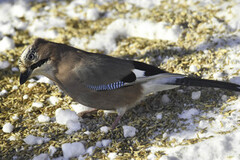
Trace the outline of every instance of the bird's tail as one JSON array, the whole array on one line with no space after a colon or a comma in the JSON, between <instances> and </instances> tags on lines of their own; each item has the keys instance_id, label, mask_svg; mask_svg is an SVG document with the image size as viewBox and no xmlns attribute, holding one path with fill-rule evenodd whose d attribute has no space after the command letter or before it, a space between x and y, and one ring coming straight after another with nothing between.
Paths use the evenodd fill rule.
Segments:
<instances>
[{"instance_id":1,"label":"bird's tail","mask_svg":"<svg viewBox=\"0 0 240 160\"><path fill-rule=\"evenodd\" d=\"M190 86L205 87L218 88L225 89L229 90L236 91L240 92L240 85L228 82L219 81L213 80L199 79L201 78L186 77L183 75L177 74L163 73L157 75L144 78L140 81L139 79L139 82L143 83L143 92L144 94L148 94L153 92L157 92L176 88L180 86Z\"/></svg>"},{"instance_id":2,"label":"bird's tail","mask_svg":"<svg viewBox=\"0 0 240 160\"><path fill-rule=\"evenodd\" d=\"M177 85L190 86L207 87L218 88L230 90L235 91L240 91L240 85L228 82L219 81L213 80L209 80L197 78L187 77L183 77L185 78L176 78L176 81L168 84L173 85Z\"/></svg>"}]
</instances>

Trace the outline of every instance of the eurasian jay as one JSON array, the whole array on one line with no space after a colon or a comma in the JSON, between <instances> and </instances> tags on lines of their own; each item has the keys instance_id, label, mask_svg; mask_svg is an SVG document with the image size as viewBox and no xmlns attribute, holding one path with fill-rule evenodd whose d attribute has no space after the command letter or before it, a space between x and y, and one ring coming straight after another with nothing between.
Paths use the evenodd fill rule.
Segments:
<instances>
[{"instance_id":1,"label":"eurasian jay","mask_svg":"<svg viewBox=\"0 0 240 160\"><path fill-rule=\"evenodd\" d=\"M101 54L91 53L63 44L51 42L43 39L36 39L34 43L26 48L21 55L19 62L19 68L21 73L20 78L20 84L24 83L31 77L38 75L42 75L47 77L53 81L67 94L75 101L92 108L107 110L117 110L118 116L112 125L114 129L121 118L127 110L133 107L147 96L148 94L171 89L181 86L194 86L220 88L236 91L240 91L240 85L226 82L187 77L185 75L169 73L154 66L135 61L116 58Z\"/></svg>"}]
</instances>

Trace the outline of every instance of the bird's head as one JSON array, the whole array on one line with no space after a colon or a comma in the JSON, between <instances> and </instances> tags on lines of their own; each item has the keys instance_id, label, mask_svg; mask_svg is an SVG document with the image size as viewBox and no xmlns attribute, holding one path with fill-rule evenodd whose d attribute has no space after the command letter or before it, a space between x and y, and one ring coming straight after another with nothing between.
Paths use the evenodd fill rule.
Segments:
<instances>
[{"instance_id":1,"label":"bird's head","mask_svg":"<svg viewBox=\"0 0 240 160\"><path fill-rule=\"evenodd\" d=\"M50 62L50 55L49 44L50 42L43 39L38 39L40 38L36 39L32 45L30 45L26 48L24 50L19 60L19 67L21 75L20 76L20 84L21 84L25 83L28 79L29 78L38 75L44 75L49 72Z\"/></svg>"}]
</instances>

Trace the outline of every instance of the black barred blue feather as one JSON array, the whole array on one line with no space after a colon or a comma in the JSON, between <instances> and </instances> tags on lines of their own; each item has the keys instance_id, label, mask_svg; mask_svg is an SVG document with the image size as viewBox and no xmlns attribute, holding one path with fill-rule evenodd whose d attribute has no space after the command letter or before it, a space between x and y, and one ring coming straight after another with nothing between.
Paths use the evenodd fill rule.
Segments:
<instances>
[{"instance_id":1,"label":"black barred blue feather","mask_svg":"<svg viewBox=\"0 0 240 160\"><path fill-rule=\"evenodd\" d=\"M124 82L122 81L117 81L119 82L110 83L112 84L97 85L87 85L88 88L96 91L97 91L112 90L120 88L124 86Z\"/></svg>"}]
</instances>

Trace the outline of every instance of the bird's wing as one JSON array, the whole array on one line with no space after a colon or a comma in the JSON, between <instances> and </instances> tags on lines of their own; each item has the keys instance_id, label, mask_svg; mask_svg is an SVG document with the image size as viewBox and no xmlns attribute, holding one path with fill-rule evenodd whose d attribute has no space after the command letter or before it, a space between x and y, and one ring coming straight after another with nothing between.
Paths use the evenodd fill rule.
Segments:
<instances>
[{"instance_id":1,"label":"bird's wing","mask_svg":"<svg viewBox=\"0 0 240 160\"><path fill-rule=\"evenodd\" d=\"M84 60L82 65L77 70L78 76L87 87L91 89L99 91L104 90L111 90L132 85L135 83L143 82L148 80L150 78L160 74L170 74L158 68L144 63L133 61L124 60L103 55L97 54L89 54Z\"/></svg>"}]
</instances>

